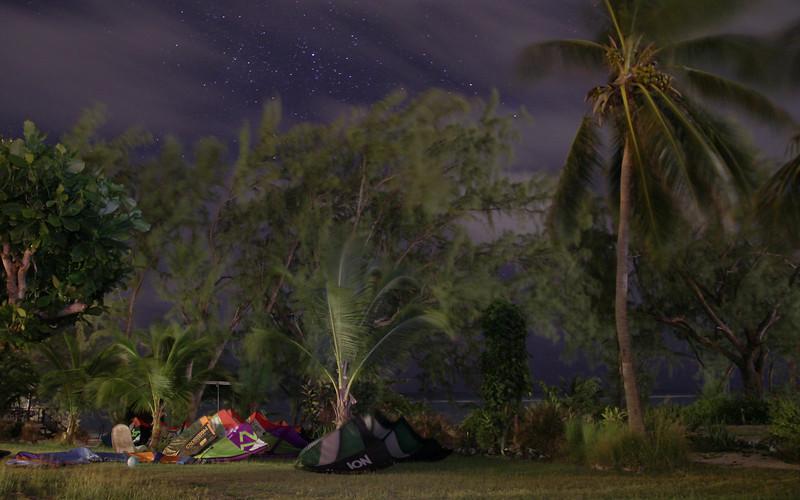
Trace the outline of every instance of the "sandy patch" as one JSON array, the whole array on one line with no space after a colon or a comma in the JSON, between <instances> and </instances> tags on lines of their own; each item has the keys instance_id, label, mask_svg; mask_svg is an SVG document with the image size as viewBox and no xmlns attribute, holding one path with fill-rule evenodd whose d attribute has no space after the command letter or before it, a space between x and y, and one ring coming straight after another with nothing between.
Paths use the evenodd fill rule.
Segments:
<instances>
[{"instance_id":1,"label":"sandy patch","mask_svg":"<svg viewBox=\"0 0 800 500\"><path fill-rule=\"evenodd\" d=\"M777 458L756 453L724 452L718 453L695 453L691 454L691 460L700 463L733 467L754 468L762 468L800 471L800 464L791 464L784 462Z\"/></svg>"}]
</instances>

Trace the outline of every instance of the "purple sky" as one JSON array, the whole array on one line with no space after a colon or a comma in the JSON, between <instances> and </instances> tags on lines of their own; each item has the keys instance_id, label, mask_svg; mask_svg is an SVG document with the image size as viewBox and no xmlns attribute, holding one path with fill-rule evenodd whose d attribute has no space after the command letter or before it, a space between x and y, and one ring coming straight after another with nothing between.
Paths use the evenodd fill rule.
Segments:
<instances>
[{"instance_id":1,"label":"purple sky","mask_svg":"<svg viewBox=\"0 0 800 500\"><path fill-rule=\"evenodd\" d=\"M585 7L594 0L366 0L334 1L312 0L144 0L0 1L0 56L3 77L0 86L0 135L20 135L23 120L32 119L53 136L59 136L85 108L99 101L107 105L111 119L106 133L114 134L132 125L141 125L160 136L170 132L187 142L209 133L232 141L245 118L257 123L263 101L280 95L289 122L331 119L348 106L373 102L400 87L412 93L434 86L485 98L494 87L500 91L503 112L512 113L525 106L533 120L520 122L521 141L518 146L513 176L520 179L537 170L555 171L562 163L566 150L585 107L582 97L597 80L583 73L545 79L532 86L514 77L513 59L525 44L546 39L584 36ZM800 0L768 0L714 29L721 31L772 33L800 16ZM767 156L778 159L784 152L788 137L762 128L751 129ZM558 373L557 348L547 343L543 361L534 364L534 373ZM800 119L800 91L769 94Z\"/></svg>"},{"instance_id":2,"label":"purple sky","mask_svg":"<svg viewBox=\"0 0 800 500\"><path fill-rule=\"evenodd\" d=\"M331 119L348 105L369 103L400 87L413 93L434 86L485 98L496 87L509 114L525 105L533 119L520 125L522 136L514 169L521 175L537 169L557 169L584 108L583 97L594 80L575 74L547 79L534 86L515 79L512 62L519 49L532 41L585 35L586 6L597 0L366 0L334 1L312 0L198 0L72 0L3 0L0 4L0 58L3 62L3 82L0 97L0 134L17 135L27 117L57 135L73 122L81 110L98 101L108 105L111 120L108 134L137 123L160 135L171 133L187 141L209 134L233 139L244 118L256 122L263 101L280 95L290 121ZM798 0L768 0L720 26L719 30L770 33L800 16ZM756 134L771 155L781 154L786 140L757 129ZM800 115L800 93L772 96Z\"/></svg>"}]
</instances>

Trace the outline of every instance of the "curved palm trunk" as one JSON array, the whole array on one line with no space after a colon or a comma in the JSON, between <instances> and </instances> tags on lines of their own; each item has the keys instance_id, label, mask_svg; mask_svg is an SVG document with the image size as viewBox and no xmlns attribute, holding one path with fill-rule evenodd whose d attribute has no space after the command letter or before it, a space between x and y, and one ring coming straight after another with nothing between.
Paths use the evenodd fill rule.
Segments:
<instances>
[{"instance_id":1,"label":"curved palm trunk","mask_svg":"<svg viewBox=\"0 0 800 500\"><path fill-rule=\"evenodd\" d=\"M628 328L627 307L628 285L628 259L630 212L631 179L633 164L629 137L625 143L621 168L620 185L619 216L616 256L615 319L619 349L620 368L630 429L637 433L644 433L644 425L641 405L635 371L635 363L630 334Z\"/></svg>"},{"instance_id":2,"label":"curved palm trunk","mask_svg":"<svg viewBox=\"0 0 800 500\"><path fill-rule=\"evenodd\" d=\"M79 427L79 421L78 414L77 410L71 409L68 412L68 416L66 429L64 435L64 442L71 445L75 443L75 442Z\"/></svg>"},{"instance_id":3,"label":"curved palm trunk","mask_svg":"<svg viewBox=\"0 0 800 500\"><path fill-rule=\"evenodd\" d=\"M154 449L158 446L161 436L161 417L163 413L163 405L159 402L155 407L155 411L152 412L153 421L152 422L152 430L150 440L148 444L148 448Z\"/></svg>"}]
</instances>

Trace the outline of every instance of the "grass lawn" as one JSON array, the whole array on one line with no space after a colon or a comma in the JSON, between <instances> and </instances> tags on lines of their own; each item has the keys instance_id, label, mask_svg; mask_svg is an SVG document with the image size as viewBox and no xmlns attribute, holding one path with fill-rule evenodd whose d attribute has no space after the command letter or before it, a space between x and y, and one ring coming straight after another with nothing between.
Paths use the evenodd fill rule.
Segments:
<instances>
[{"instance_id":1,"label":"grass lawn","mask_svg":"<svg viewBox=\"0 0 800 500\"><path fill-rule=\"evenodd\" d=\"M132 469L117 463L97 464L50 469L27 469L0 466L0 498L137 498L178 500L188 498L568 498L800 498L800 475L795 471L729 468L696 465L687 470L673 473L643 474L599 471L563 464L549 464L493 458L453 456L440 463L399 464L379 472L354 475L324 475L295 470L291 461L180 466L144 464ZM0 449L45 451L53 446L21 446L15 443L0 443Z\"/></svg>"}]
</instances>

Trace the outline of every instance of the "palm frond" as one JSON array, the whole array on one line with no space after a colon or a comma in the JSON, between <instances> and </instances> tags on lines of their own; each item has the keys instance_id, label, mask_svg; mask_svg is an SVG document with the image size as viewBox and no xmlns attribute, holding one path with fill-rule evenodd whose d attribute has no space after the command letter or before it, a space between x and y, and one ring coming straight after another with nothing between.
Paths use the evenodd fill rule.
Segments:
<instances>
[{"instance_id":1,"label":"palm frond","mask_svg":"<svg viewBox=\"0 0 800 500\"><path fill-rule=\"evenodd\" d=\"M625 14L625 18L620 19L620 23L625 27L633 24L635 32L646 35L652 41L674 40L720 24L735 15L741 12L743 8L754 5L759 0L632 0L627 0L622 3L633 3L635 8L630 7L619 14ZM629 16L636 15L635 23Z\"/></svg>"},{"instance_id":2,"label":"palm frond","mask_svg":"<svg viewBox=\"0 0 800 500\"><path fill-rule=\"evenodd\" d=\"M784 240L776 243L783 244L797 244L800 240L800 154L778 169L762 187L756 195L757 217L770 240Z\"/></svg>"},{"instance_id":3,"label":"palm frond","mask_svg":"<svg viewBox=\"0 0 800 500\"><path fill-rule=\"evenodd\" d=\"M565 68L604 70L605 48L600 44L589 40L573 39L553 40L532 44L523 49L518 57L515 65L519 75L528 80L536 80L546 76L555 70Z\"/></svg>"},{"instance_id":4,"label":"palm frond","mask_svg":"<svg viewBox=\"0 0 800 500\"><path fill-rule=\"evenodd\" d=\"M651 197L651 189L648 185L648 177L647 166L644 164L637 128L634 122L631 99L625 87L621 87L620 92L622 99L624 110L624 117L628 132L627 140L630 141L634 154L634 169L639 173L638 177L639 187L638 192L641 196L639 206L649 220L644 226L651 227L650 234L659 235L657 229L659 225L655 206Z\"/></svg>"},{"instance_id":5,"label":"palm frond","mask_svg":"<svg viewBox=\"0 0 800 500\"><path fill-rule=\"evenodd\" d=\"M680 67L684 66L695 67L718 68L731 73L736 78L742 81L764 84L771 84L772 77L777 76L780 61L776 47L763 37L741 34L716 34L685 40L669 45L662 49L661 53L668 64Z\"/></svg>"},{"instance_id":6,"label":"palm frond","mask_svg":"<svg viewBox=\"0 0 800 500\"><path fill-rule=\"evenodd\" d=\"M337 363L337 367L341 370L345 363L352 362L362 350L364 336L366 329L363 323L363 304L361 299L354 290L347 288L340 288L329 284L325 291L326 319L326 325L334 347L334 354Z\"/></svg>"},{"instance_id":7,"label":"palm frond","mask_svg":"<svg viewBox=\"0 0 800 500\"><path fill-rule=\"evenodd\" d=\"M548 225L555 236L562 237L574 231L577 226L577 217L583 202L590 190L593 175L598 171L601 164L600 139L595 119L590 116L585 116L574 138L564 166L559 178L548 217Z\"/></svg>"},{"instance_id":8,"label":"palm frond","mask_svg":"<svg viewBox=\"0 0 800 500\"><path fill-rule=\"evenodd\" d=\"M412 316L395 324L378 339L363 356L359 361L348 384L348 390L361 371L370 364L376 362L381 354L385 354L401 352L407 352L418 339L417 336L424 333L433 331L450 332L448 320L444 313L434 310L429 310L424 313Z\"/></svg>"},{"instance_id":9,"label":"palm frond","mask_svg":"<svg viewBox=\"0 0 800 500\"><path fill-rule=\"evenodd\" d=\"M703 183L698 183L692 175L687 162L685 151L678 142L677 135L672 126L657 105L650 91L643 85L637 83L637 88L645 100L642 116L650 118L649 130L642 135L649 138L650 147L648 155L651 159L651 167L659 168L663 173L663 177L671 192L688 202L695 211L699 204L707 200L706 194L707 186ZM640 117L640 122L646 121Z\"/></svg>"},{"instance_id":10,"label":"palm frond","mask_svg":"<svg viewBox=\"0 0 800 500\"><path fill-rule=\"evenodd\" d=\"M796 125L793 119L788 113L771 102L769 98L758 92L741 84L717 75L690 67L684 66L682 70L690 86L703 97L734 105L743 111L769 125L777 127L792 127Z\"/></svg>"}]
</instances>

